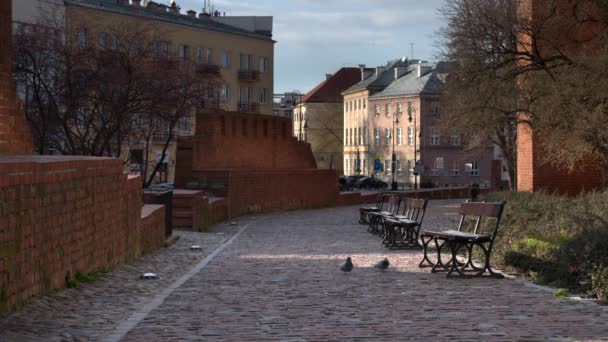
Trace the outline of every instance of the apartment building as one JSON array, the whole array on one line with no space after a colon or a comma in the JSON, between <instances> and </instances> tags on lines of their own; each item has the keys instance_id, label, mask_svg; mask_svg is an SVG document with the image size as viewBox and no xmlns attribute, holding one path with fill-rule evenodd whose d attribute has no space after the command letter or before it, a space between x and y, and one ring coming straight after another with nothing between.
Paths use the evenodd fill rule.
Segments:
<instances>
[{"instance_id":1,"label":"apartment building","mask_svg":"<svg viewBox=\"0 0 608 342\"><path fill-rule=\"evenodd\" d=\"M303 97L294 109L293 124L293 135L300 140L310 143L312 151L319 169L336 169L340 175L344 174L343 169L344 122L342 92L356 83L360 81L360 70L356 68L342 68L335 73L326 75L326 79L314 88Z\"/></svg>"},{"instance_id":2,"label":"apartment building","mask_svg":"<svg viewBox=\"0 0 608 342\"><path fill-rule=\"evenodd\" d=\"M477 183L482 187L490 187L494 183L500 182L500 160L495 160L495 147L491 145L478 149L465 149L466 138L448 129L441 122L440 99L446 74L446 63L431 63L420 61L407 61L403 59L397 61L365 78L366 68L361 68L363 81L344 92L345 130L345 174L372 175L391 184L393 181L406 188L424 186L432 187L461 186Z\"/></svg>"},{"instance_id":3,"label":"apartment building","mask_svg":"<svg viewBox=\"0 0 608 342\"><path fill-rule=\"evenodd\" d=\"M58 9L65 15L66 27L86 27L82 32L78 32L78 38L86 45L89 41L97 43L101 40L111 40L104 31L107 28L136 23L150 26L163 35L158 47L169 58L192 61L204 68L217 70L221 78L220 101L209 105L209 109L247 113L273 115L274 61L274 41L272 37L273 17L234 17L222 15L217 11L211 12L206 10L199 13L193 10L182 11L177 1L173 0L169 3L135 0L12 0L16 3L15 10L15 32L28 31L35 24L38 16L43 14L39 9L49 4ZM160 124L155 139L153 148L149 151L148 158L143 158L141 148L130 152L132 162L126 166L134 172L142 169L138 162L145 159L155 162L159 159L167 131ZM172 141L158 180L172 182L174 177L176 142ZM189 136L193 134L196 127L195 117L196 113L192 113L191 117L182 119L175 131L175 136Z\"/></svg>"},{"instance_id":4,"label":"apartment building","mask_svg":"<svg viewBox=\"0 0 608 342\"><path fill-rule=\"evenodd\" d=\"M359 65L360 77L360 81L342 92L343 98L344 132L344 146L343 150L344 166L344 174L349 175L362 174L371 175L370 171L373 169L374 157L370 148L370 114L368 102L370 97L386 88L394 79L394 70L405 67L411 62L404 59L391 61L385 66L373 68L368 68L364 65Z\"/></svg>"}]
</instances>

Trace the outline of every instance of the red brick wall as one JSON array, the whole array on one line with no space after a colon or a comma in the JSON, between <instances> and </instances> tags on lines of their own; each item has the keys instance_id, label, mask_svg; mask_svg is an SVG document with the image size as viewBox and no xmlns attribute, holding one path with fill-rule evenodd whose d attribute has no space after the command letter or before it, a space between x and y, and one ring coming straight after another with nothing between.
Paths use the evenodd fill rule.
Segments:
<instances>
[{"instance_id":1,"label":"red brick wall","mask_svg":"<svg viewBox=\"0 0 608 342\"><path fill-rule=\"evenodd\" d=\"M192 166L193 170L212 169L316 169L316 163L309 144L297 141L291 134L291 121L286 118L263 115L257 115L228 112L220 112L218 113L204 113L198 114L196 123L197 131L193 139Z\"/></svg>"},{"instance_id":2,"label":"red brick wall","mask_svg":"<svg viewBox=\"0 0 608 342\"><path fill-rule=\"evenodd\" d=\"M19 103L16 97L13 84L11 71L12 69L11 60L12 42L11 44L12 32L12 26L11 11L12 1L0 1L0 155L5 154L28 154L32 152L32 146L31 137L25 116L20 109Z\"/></svg>"},{"instance_id":3,"label":"red brick wall","mask_svg":"<svg viewBox=\"0 0 608 342\"><path fill-rule=\"evenodd\" d=\"M147 223L141 224L141 180L137 177L128 177L122 173L122 161L115 159L101 158L31 156L0 156L0 311L13 309L28 299L64 286L66 276L73 276L78 272L88 272L111 267L141 255L145 251L158 247L157 237L152 237ZM164 230L159 237L164 238Z\"/></svg>"},{"instance_id":4,"label":"red brick wall","mask_svg":"<svg viewBox=\"0 0 608 342\"><path fill-rule=\"evenodd\" d=\"M526 125L520 124L518 128L517 163L517 191L538 191L543 190L570 195L575 195L581 192L604 188L606 184L604 171L607 168L592 160L585 161L572 170L557 168L542 161L543 151L541 137L537 135ZM573 5L579 6L580 13L587 11L593 14L596 3L590 0L577 2L562 0L557 1L541 0L524 0L519 2L518 14L521 20L541 23L548 13L547 9L552 8L549 4L557 4L557 15L571 15ZM586 42L601 26L590 21L578 21L577 25L564 24L563 29L568 31L563 32L563 49L575 56L581 52L585 52L594 48ZM521 41L530 44L532 38L528 36L520 36ZM544 49L542 41L537 41L537 48ZM518 49L526 49L526 45L521 44ZM566 22L569 18L564 18Z\"/></svg>"},{"instance_id":5,"label":"red brick wall","mask_svg":"<svg viewBox=\"0 0 608 342\"><path fill-rule=\"evenodd\" d=\"M140 246L140 250L141 254L145 254L162 247L165 241L165 215L166 213L164 205L148 205L144 205L141 211L141 242L136 246Z\"/></svg>"}]
</instances>

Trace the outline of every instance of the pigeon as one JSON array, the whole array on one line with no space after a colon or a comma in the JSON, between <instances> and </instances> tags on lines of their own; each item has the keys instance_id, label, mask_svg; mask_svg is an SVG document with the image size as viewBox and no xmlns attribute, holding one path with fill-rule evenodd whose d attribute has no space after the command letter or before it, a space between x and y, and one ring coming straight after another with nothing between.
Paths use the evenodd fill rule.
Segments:
<instances>
[{"instance_id":1,"label":"pigeon","mask_svg":"<svg viewBox=\"0 0 608 342\"><path fill-rule=\"evenodd\" d=\"M383 271L387 269L389 266L389 260L386 258L384 258L384 259L377 262L374 266L375 267Z\"/></svg>"},{"instance_id":2,"label":"pigeon","mask_svg":"<svg viewBox=\"0 0 608 342\"><path fill-rule=\"evenodd\" d=\"M194 250L202 250L202 247L198 245L194 245L189 249Z\"/></svg>"},{"instance_id":3,"label":"pigeon","mask_svg":"<svg viewBox=\"0 0 608 342\"><path fill-rule=\"evenodd\" d=\"M353 270L353 264L351 258L352 257L348 257L345 262L341 264L340 269L341 271L345 272L349 272Z\"/></svg>"}]
</instances>

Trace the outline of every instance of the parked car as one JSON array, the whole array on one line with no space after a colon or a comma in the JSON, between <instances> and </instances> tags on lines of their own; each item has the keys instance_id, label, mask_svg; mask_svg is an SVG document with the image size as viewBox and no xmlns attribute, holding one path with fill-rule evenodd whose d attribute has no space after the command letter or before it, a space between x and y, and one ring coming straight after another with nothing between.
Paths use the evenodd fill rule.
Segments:
<instances>
[{"instance_id":1,"label":"parked car","mask_svg":"<svg viewBox=\"0 0 608 342\"><path fill-rule=\"evenodd\" d=\"M355 175L353 176L340 176L339 178L340 190L343 191L350 191L357 187L356 186L357 181L363 178L366 178L366 176L360 175Z\"/></svg>"},{"instance_id":2,"label":"parked car","mask_svg":"<svg viewBox=\"0 0 608 342\"><path fill-rule=\"evenodd\" d=\"M356 187L360 189L385 189L389 186L388 185L387 183L379 179L368 177L364 177L366 178L359 179L356 184Z\"/></svg>"}]
</instances>

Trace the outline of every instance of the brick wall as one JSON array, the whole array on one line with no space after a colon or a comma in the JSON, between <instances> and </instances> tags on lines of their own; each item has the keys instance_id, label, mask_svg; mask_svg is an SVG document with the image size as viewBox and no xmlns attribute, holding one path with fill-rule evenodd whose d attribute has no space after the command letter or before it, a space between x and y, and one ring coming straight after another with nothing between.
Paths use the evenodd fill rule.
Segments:
<instances>
[{"instance_id":1,"label":"brick wall","mask_svg":"<svg viewBox=\"0 0 608 342\"><path fill-rule=\"evenodd\" d=\"M122 173L121 160L105 158L31 156L0 156L0 311L11 310L30 298L44 294L54 289L64 287L66 275L72 277L78 272L89 272L112 267L160 246L164 240L164 229L158 230L158 222L164 223L164 211L153 210L142 223L141 180L137 177L128 177Z\"/></svg>"},{"instance_id":2,"label":"brick wall","mask_svg":"<svg viewBox=\"0 0 608 342\"><path fill-rule=\"evenodd\" d=\"M11 40L12 36L12 21L11 17L12 13L12 1L0 1L0 155L5 154L28 154L32 152L32 147L31 136L24 113L21 110L15 94L11 71L12 69L11 58L12 44Z\"/></svg>"},{"instance_id":3,"label":"brick wall","mask_svg":"<svg viewBox=\"0 0 608 342\"><path fill-rule=\"evenodd\" d=\"M291 121L286 118L263 115L257 115L228 112L218 113L201 113L197 115L196 128L196 134L193 138L192 165L193 170L210 169L316 169L316 163L309 144L297 141L291 134Z\"/></svg>"}]
</instances>

